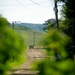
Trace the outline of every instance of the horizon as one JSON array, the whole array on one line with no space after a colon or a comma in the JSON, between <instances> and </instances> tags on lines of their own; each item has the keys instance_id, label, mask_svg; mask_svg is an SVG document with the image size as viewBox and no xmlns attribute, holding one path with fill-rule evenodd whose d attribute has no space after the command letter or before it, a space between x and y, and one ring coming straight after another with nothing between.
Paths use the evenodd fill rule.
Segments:
<instances>
[{"instance_id":1,"label":"horizon","mask_svg":"<svg viewBox=\"0 0 75 75\"><path fill-rule=\"evenodd\" d=\"M35 24L41 24L45 23L45 21L42 23L35 23L31 22L31 23L30 22L18 21L8 21L11 23L26 23ZM56 18L52 18L50 19L54 19Z\"/></svg>"}]
</instances>

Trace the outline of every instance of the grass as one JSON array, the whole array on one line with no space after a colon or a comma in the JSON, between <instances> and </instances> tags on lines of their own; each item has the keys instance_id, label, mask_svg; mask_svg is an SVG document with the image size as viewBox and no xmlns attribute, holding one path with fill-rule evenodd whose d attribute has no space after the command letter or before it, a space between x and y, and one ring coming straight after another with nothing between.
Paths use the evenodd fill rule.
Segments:
<instances>
[{"instance_id":1,"label":"grass","mask_svg":"<svg viewBox=\"0 0 75 75\"><path fill-rule=\"evenodd\" d=\"M43 34L42 32L38 32L31 30L16 30L17 34L21 36L23 39L25 43L26 41L26 44L27 46L32 45L34 45L34 43L37 45Z\"/></svg>"},{"instance_id":2,"label":"grass","mask_svg":"<svg viewBox=\"0 0 75 75\"><path fill-rule=\"evenodd\" d=\"M14 31L15 32L18 34L16 35L20 35L18 36L22 37L23 40L27 46L28 47L30 46L28 45L33 45L35 40L36 43L36 47L38 43L41 38L43 33L41 32L34 31L29 29L19 29L15 28ZM25 55L20 58L19 59L19 63L17 62L18 61L10 62L9 66L13 67L16 66L17 66L25 62L27 59L26 55Z\"/></svg>"},{"instance_id":3,"label":"grass","mask_svg":"<svg viewBox=\"0 0 75 75\"><path fill-rule=\"evenodd\" d=\"M11 68L15 68L19 66L21 64L25 63L26 59L27 61L27 56L23 54L18 58L20 59L12 61L11 60L7 62L8 66Z\"/></svg>"}]
</instances>

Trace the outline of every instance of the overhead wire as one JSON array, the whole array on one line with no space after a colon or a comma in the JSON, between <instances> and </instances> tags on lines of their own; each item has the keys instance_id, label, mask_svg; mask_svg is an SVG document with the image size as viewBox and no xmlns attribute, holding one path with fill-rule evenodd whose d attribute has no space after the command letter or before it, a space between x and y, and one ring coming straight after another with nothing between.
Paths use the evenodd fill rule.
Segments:
<instances>
[{"instance_id":1,"label":"overhead wire","mask_svg":"<svg viewBox=\"0 0 75 75\"><path fill-rule=\"evenodd\" d=\"M44 6L32 0L29 0L32 2L37 5L44 7L50 7L48 6Z\"/></svg>"},{"instance_id":2,"label":"overhead wire","mask_svg":"<svg viewBox=\"0 0 75 75\"><path fill-rule=\"evenodd\" d=\"M29 10L32 10L26 6L22 3L20 1L16 0L18 3Z\"/></svg>"},{"instance_id":3,"label":"overhead wire","mask_svg":"<svg viewBox=\"0 0 75 75\"><path fill-rule=\"evenodd\" d=\"M20 5L26 8L25 10L28 9L30 11L34 12L34 13L43 14L30 8L18 0L15 1L18 2ZM8 9L4 10L4 12L8 11L10 9L12 10L13 8L12 9L11 8L8 8ZM45 2L38 2L38 3L34 2L40 6L40 4L39 3L45 3ZM34 5L34 4L31 4L31 5ZM13 11L18 9L15 9ZM19 8L17 7L19 9ZM33 1L33 0L32 0ZM9 5L8 5L9 6ZM11 6L12 6L12 5ZM43 13L44 14L44 13Z\"/></svg>"},{"instance_id":4,"label":"overhead wire","mask_svg":"<svg viewBox=\"0 0 75 75\"><path fill-rule=\"evenodd\" d=\"M0 7L4 8L4 7L8 9L5 10L11 9L11 7L12 7L18 6L15 4L9 5L5 4L7 5L3 4L5 5L0 5ZM31 9L24 4L18 0L16 0L18 3L29 10L33 11L31 10L33 9ZM41 6L39 3L46 3L48 1L43 1L41 2L36 3L35 1L34 4L26 4L29 6L36 4L40 6ZM43 6L41 7L45 7L47 6ZM32 1L33 1L34 0L32 0ZM9 7L10 8L8 8L8 7ZM17 7L17 8L18 8L19 7ZM13 9L14 8L12 8L12 9Z\"/></svg>"},{"instance_id":5,"label":"overhead wire","mask_svg":"<svg viewBox=\"0 0 75 75\"><path fill-rule=\"evenodd\" d=\"M3 6L5 7L10 6L15 6L17 4L7 5L9 4L4 5L6 4L2 5L4 4L0 4L0 6L4 7ZM43 2L39 2L36 4L41 5L38 3L46 3L48 1L41 1ZM26 4L26 5L31 6L32 5L36 5L34 4ZM18 0L17 1L25 6L23 3L22 3Z\"/></svg>"},{"instance_id":6,"label":"overhead wire","mask_svg":"<svg viewBox=\"0 0 75 75\"><path fill-rule=\"evenodd\" d=\"M33 13L43 14L41 13L40 13L29 8L22 3L18 0L16 0L18 3L30 11L35 12Z\"/></svg>"},{"instance_id":7,"label":"overhead wire","mask_svg":"<svg viewBox=\"0 0 75 75\"><path fill-rule=\"evenodd\" d=\"M27 9L33 12L40 14L43 14L37 11L35 11L29 8L22 3L18 0L16 0L18 3Z\"/></svg>"}]
</instances>

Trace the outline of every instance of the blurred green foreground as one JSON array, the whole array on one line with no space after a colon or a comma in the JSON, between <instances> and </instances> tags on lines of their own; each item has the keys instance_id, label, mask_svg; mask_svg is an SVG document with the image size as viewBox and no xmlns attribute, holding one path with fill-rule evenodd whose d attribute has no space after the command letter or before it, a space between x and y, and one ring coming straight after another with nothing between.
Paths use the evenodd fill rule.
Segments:
<instances>
[{"instance_id":1,"label":"blurred green foreground","mask_svg":"<svg viewBox=\"0 0 75 75\"><path fill-rule=\"evenodd\" d=\"M18 64L15 62L19 61L20 63L20 57L22 62L22 58L25 57L25 52L26 46L22 39L20 38L22 37L20 37L15 33L14 32L9 26L10 26L6 18L5 18L0 15L0 75L6 75L6 71L10 68L14 66L12 65L16 64L14 63Z\"/></svg>"},{"instance_id":2,"label":"blurred green foreground","mask_svg":"<svg viewBox=\"0 0 75 75\"><path fill-rule=\"evenodd\" d=\"M47 31L49 32L45 34L40 42L46 49L47 53L47 55L48 57L39 62L36 62L35 66L34 64L34 69L38 70L39 71L37 75L75 75L75 62L69 58L67 58L68 55L66 51L66 46L70 40L70 39L67 35L63 33L59 30L55 29L57 28L53 28L49 31Z\"/></svg>"},{"instance_id":3,"label":"blurred green foreground","mask_svg":"<svg viewBox=\"0 0 75 75\"><path fill-rule=\"evenodd\" d=\"M67 58L68 55L66 51L66 46L68 43L69 41L70 43L70 38L65 34L55 28L51 28L51 30L46 33L45 34L42 38L40 42L40 45L44 46L47 52L47 55L48 57L37 63L35 63L34 68L39 71L37 75L75 75L75 61L74 61L69 58ZM9 23L6 18L5 18L0 15L0 75L6 75L6 71L13 67L14 66L16 65L14 64L18 64L17 62L21 60L22 63L22 59L26 58L25 54L26 52L26 45L25 43L27 42L23 41L23 38L22 38L13 31L15 30L12 30Z\"/></svg>"}]
</instances>

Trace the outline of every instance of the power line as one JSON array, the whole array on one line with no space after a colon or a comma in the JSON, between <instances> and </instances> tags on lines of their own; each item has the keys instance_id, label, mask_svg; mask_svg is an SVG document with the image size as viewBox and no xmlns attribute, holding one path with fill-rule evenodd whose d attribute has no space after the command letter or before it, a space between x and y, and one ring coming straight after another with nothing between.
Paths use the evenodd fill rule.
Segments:
<instances>
[{"instance_id":1,"label":"power line","mask_svg":"<svg viewBox=\"0 0 75 75\"><path fill-rule=\"evenodd\" d=\"M33 10L26 6L26 5L30 6L35 4L34 2L34 4L28 4L24 5L23 3L18 0L16 0L20 5L31 11L35 11ZM10 9L12 8L10 7L14 7L16 6L14 5L18 6L16 4L10 5L6 5L8 4L4 5L0 5L0 7L4 7L2 8L6 7L5 8L7 7L8 9L4 9L4 11ZM37 3L40 7L40 4L38 3L46 3L48 1L44 1L40 2L36 3L36 5ZM11 9L15 9L13 8ZM33 1L34 0L32 0L32 1ZM8 7L9 7L10 8L8 8ZM18 7L17 6L17 8L18 8Z\"/></svg>"},{"instance_id":2,"label":"power line","mask_svg":"<svg viewBox=\"0 0 75 75\"><path fill-rule=\"evenodd\" d=\"M0 4L0 6L4 7L2 6L6 7L11 6L15 6L17 4L9 4L11 5L6 4L2 5L4 4ZM46 3L48 1L44 1L36 3L40 5L39 3ZM32 5L36 5L34 4L27 4L25 5L31 6ZM17 1L25 6L24 4L17 0Z\"/></svg>"},{"instance_id":3,"label":"power line","mask_svg":"<svg viewBox=\"0 0 75 75\"><path fill-rule=\"evenodd\" d=\"M31 0L33 3L39 5L39 4L32 0Z\"/></svg>"},{"instance_id":4,"label":"power line","mask_svg":"<svg viewBox=\"0 0 75 75\"><path fill-rule=\"evenodd\" d=\"M33 10L29 8L22 3L20 1L16 0L18 3L27 9L33 12Z\"/></svg>"},{"instance_id":5,"label":"power line","mask_svg":"<svg viewBox=\"0 0 75 75\"><path fill-rule=\"evenodd\" d=\"M32 10L26 6L22 3L20 1L16 0L16 1L24 7L28 9L28 10Z\"/></svg>"},{"instance_id":6,"label":"power line","mask_svg":"<svg viewBox=\"0 0 75 75\"><path fill-rule=\"evenodd\" d=\"M48 7L50 6L45 6L41 5L38 3L32 0L29 0L32 2L37 5L44 7ZM41 1L40 3L42 3Z\"/></svg>"},{"instance_id":7,"label":"power line","mask_svg":"<svg viewBox=\"0 0 75 75\"><path fill-rule=\"evenodd\" d=\"M28 9L28 10L38 14L43 15L44 13L39 12L32 9L27 6L18 0L16 0L20 5L26 8L25 10ZM12 11L19 10L21 8L17 7L17 10L14 6L14 8L10 9L12 8L5 9L1 11L6 12L10 12L8 10L12 9L10 10ZM45 1L41 1L43 2L38 2L41 3L45 3ZM30 3L29 5L31 5ZM32 5L34 5L33 3ZM23 8L23 10L24 10L24 9Z\"/></svg>"},{"instance_id":8,"label":"power line","mask_svg":"<svg viewBox=\"0 0 75 75\"><path fill-rule=\"evenodd\" d=\"M33 12L40 14L43 14L41 13L40 13L29 8L22 3L20 1L16 0L18 3L27 9Z\"/></svg>"}]
</instances>

